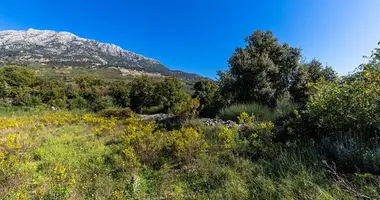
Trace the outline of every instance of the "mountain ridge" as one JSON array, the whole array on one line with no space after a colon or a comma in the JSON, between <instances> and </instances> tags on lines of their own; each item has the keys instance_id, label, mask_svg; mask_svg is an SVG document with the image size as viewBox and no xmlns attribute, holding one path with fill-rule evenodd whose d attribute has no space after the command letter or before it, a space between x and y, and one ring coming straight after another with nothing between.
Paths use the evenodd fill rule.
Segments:
<instances>
[{"instance_id":1,"label":"mountain ridge","mask_svg":"<svg viewBox=\"0 0 380 200\"><path fill-rule=\"evenodd\" d=\"M19 62L32 62L55 66L82 67L98 68L109 67L115 67L144 72L158 74L165 76L175 76L184 79L194 80L203 78L199 75L176 70L171 70L165 66L159 61L124 49L114 44L100 42L96 40L83 38L69 32L60 32L49 30L38 30L33 28L26 30L10 30L0 31L0 60Z\"/></svg>"}]
</instances>

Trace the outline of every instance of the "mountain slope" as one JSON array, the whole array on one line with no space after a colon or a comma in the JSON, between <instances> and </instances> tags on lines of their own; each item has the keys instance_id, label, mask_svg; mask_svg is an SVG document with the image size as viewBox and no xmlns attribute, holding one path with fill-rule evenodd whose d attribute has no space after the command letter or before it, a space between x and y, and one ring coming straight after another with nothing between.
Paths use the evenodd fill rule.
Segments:
<instances>
[{"instance_id":1,"label":"mountain slope","mask_svg":"<svg viewBox=\"0 0 380 200\"><path fill-rule=\"evenodd\" d=\"M159 61L125 50L118 46L111 44L103 43L93 40L81 38L71 33L65 32L59 32L44 30L30 29L26 31L0 31L0 59L9 61L22 62L35 62L48 65L59 66L84 67L93 67L97 68L108 67L116 67L152 73L160 74L166 76L176 76L185 79L201 79L199 75L178 71L173 71L166 67Z\"/></svg>"}]
</instances>

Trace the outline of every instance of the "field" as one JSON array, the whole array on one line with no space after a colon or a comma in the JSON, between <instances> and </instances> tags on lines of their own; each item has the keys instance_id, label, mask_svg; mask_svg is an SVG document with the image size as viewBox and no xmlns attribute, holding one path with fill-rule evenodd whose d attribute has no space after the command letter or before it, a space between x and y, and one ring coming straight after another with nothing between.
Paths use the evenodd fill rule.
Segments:
<instances>
[{"instance_id":1,"label":"field","mask_svg":"<svg viewBox=\"0 0 380 200\"><path fill-rule=\"evenodd\" d=\"M0 190L0 199L165 199L328 199L355 199L360 195L379 196L379 186L374 176L363 174L357 174L347 179L336 174L334 170L316 157L313 148L284 149L268 141L269 131L272 127L271 123L250 124L250 117L241 117L241 123L245 123L248 129L255 130L255 135L247 138L243 137L244 131L236 128L208 127L197 120L189 120L183 123L180 128L171 129L153 122L143 121L133 116L126 118L104 117L104 115L66 112L19 112L2 112L0 120L0 179L2 183ZM347 182L340 183L339 178Z\"/></svg>"}]
</instances>

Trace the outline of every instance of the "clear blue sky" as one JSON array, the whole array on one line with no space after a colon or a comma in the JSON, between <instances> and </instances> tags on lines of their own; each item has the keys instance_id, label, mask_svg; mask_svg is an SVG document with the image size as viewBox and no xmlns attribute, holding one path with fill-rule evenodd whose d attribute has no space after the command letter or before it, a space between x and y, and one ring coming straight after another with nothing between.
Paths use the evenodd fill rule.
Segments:
<instances>
[{"instance_id":1,"label":"clear blue sky","mask_svg":"<svg viewBox=\"0 0 380 200\"><path fill-rule=\"evenodd\" d=\"M170 68L193 72L213 78L217 69L227 69L227 61L236 47L244 45L244 38L258 29L265 30L272 30L281 42L286 42L293 46L301 48L307 59L317 58L323 63L327 63L341 74L345 74L351 71L363 61L362 56L368 55L380 40L380 0L280 0L276 1L264 0L170 0L65 0L58 1L44 0L3 0L0 7L0 30L11 29L25 29L32 28L71 32L79 36L119 45L125 49L139 53L159 60Z\"/></svg>"}]
</instances>

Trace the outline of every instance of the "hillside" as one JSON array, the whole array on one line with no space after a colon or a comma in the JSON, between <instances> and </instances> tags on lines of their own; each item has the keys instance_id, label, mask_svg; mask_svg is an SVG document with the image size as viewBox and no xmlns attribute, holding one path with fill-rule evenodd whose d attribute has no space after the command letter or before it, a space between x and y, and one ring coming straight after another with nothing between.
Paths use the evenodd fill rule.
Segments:
<instances>
[{"instance_id":1,"label":"hillside","mask_svg":"<svg viewBox=\"0 0 380 200\"><path fill-rule=\"evenodd\" d=\"M116 68L128 74L139 74L142 72L155 75L170 76L174 76L188 80L196 80L202 78L198 75L170 69L163 65L160 61L150 58L125 50L120 47L113 44L104 43L94 40L82 38L68 32L58 32L47 30L42 30L30 29L26 31L16 31L12 30L0 32L0 60L6 63L19 64L39 63L48 66L61 66L79 68L77 67L88 68Z\"/></svg>"}]
</instances>

